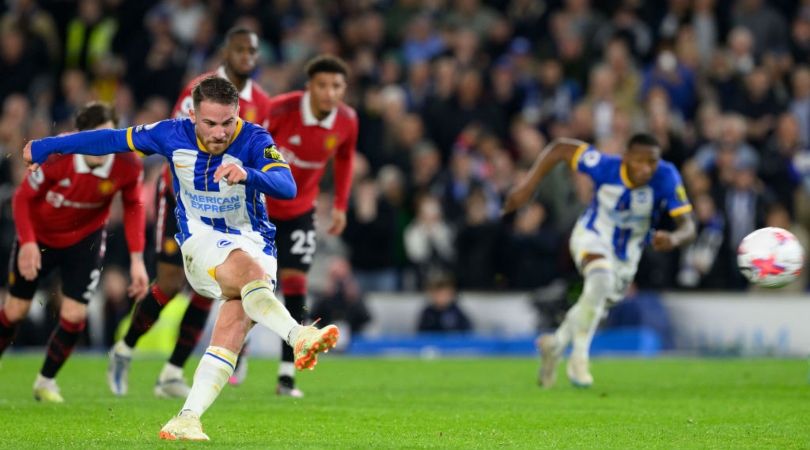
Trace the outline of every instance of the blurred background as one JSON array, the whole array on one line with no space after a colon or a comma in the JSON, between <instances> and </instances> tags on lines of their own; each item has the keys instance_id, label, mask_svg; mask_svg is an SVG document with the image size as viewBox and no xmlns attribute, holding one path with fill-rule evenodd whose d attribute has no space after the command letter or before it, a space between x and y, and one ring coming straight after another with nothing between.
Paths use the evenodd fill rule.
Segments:
<instances>
[{"instance_id":1,"label":"blurred background","mask_svg":"<svg viewBox=\"0 0 810 450\"><path fill-rule=\"evenodd\" d=\"M0 6L0 202L0 264L5 274L14 234L10 197L26 172L18 153L25 141L71 129L73 111L90 99L113 103L124 127L166 119L185 82L219 65L218 50L226 30L237 24L254 29L261 39L261 63L253 78L272 95L304 87L303 63L324 52L344 57L352 69L346 102L359 112L360 129L348 230L338 239L321 232L310 282L310 315L343 323L351 336L344 350L357 353L409 352L531 354L535 332L556 325L582 287L567 249L569 230L592 194L588 181L559 166L538 190L536 199L511 218L498 215L505 194L550 139L570 136L590 142L606 153L621 153L631 133L647 130L662 143L663 157L680 168L699 223L698 241L676 253L646 252L628 299L612 309L593 345L595 351L653 354L667 349L722 354L808 354L810 332L800 319L810 317L806 275L780 291L753 291L736 269L736 243L759 226L778 226L792 231L807 249L810 212L810 0L605 0L343 0L162 0L5 0ZM106 348L133 304L126 296L128 257L118 210L111 219L105 268L85 341L92 348ZM55 319L54 284L44 287L15 347L43 345ZM169 348L184 306L181 298L142 344L149 351ZM148 213L148 238L153 240L154 190L160 161L147 159L145 201ZM330 187L327 178L319 205L320 227L329 223ZM257 330L256 353L277 351L276 341Z\"/></svg>"}]
</instances>

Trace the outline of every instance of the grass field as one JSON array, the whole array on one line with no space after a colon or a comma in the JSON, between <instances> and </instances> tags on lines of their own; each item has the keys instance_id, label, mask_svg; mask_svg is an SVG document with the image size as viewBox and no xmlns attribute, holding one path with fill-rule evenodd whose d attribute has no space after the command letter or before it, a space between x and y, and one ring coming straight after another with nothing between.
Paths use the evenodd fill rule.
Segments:
<instances>
[{"instance_id":1,"label":"grass field","mask_svg":"<svg viewBox=\"0 0 810 450\"><path fill-rule=\"evenodd\" d=\"M598 385L585 391L569 386L561 373L561 383L552 390L542 390L535 385L536 362L532 359L444 359L426 361L407 359L358 359L327 356L314 372L302 373L298 382L307 395L302 401L274 396L276 361L252 359L247 383L237 388L227 388L202 420L211 443L160 442L157 438L158 429L181 407L181 401L154 399L150 389L163 362L156 360L135 360L128 398L114 398L108 391L104 380L105 360L98 356L78 355L70 360L58 378L67 403L60 405L39 404L32 399L31 386L41 362L41 355L9 355L0 362L0 448L351 448L694 448L773 449L810 448L810 390L806 360L597 359L592 366Z\"/></svg>"}]
</instances>

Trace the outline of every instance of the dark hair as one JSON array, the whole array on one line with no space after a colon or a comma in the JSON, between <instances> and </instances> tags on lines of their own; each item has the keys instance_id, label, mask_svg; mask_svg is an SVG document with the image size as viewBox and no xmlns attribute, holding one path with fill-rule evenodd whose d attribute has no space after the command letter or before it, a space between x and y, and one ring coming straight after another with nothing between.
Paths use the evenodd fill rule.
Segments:
<instances>
[{"instance_id":1,"label":"dark hair","mask_svg":"<svg viewBox=\"0 0 810 450\"><path fill-rule=\"evenodd\" d=\"M75 119L75 126L79 131L93 129L107 122L111 121L115 127L117 125L118 119L114 110L110 105L100 102L90 102L81 107L77 112Z\"/></svg>"},{"instance_id":2,"label":"dark hair","mask_svg":"<svg viewBox=\"0 0 810 450\"><path fill-rule=\"evenodd\" d=\"M234 36L239 35L254 35L255 33L254 31L246 27L242 26L235 26L228 30L225 36L225 44L229 43Z\"/></svg>"},{"instance_id":3,"label":"dark hair","mask_svg":"<svg viewBox=\"0 0 810 450\"><path fill-rule=\"evenodd\" d=\"M228 105L238 106L239 100L239 94L235 86L228 80L215 75L210 75L199 82L192 91L192 95L195 111L199 108L200 103L205 100L221 104Z\"/></svg>"},{"instance_id":4,"label":"dark hair","mask_svg":"<svg viewBox=\"0 0 810 450\"><path fill-rule=\"evenodd\" d=\"M660 148L660 144L655 137L649 134L645 133L638 133L633 135L632 135L628 142L627 147L629 149L635 146L645 146L656 147Z\"/></svg>"},{"instance_id":5,"label":"dark hair","mask_svg":"<svg viewBox=\"0 0 810 450\"><path fill-rule=\"evenodd\" d=\"M348 67L344 61L336 56L328 55L321 55L312 59L307 63L305 71L309 80L319 73L333 73L342 74L344 78L348 78L349 72Z\"/></svg>"}]
</instances>

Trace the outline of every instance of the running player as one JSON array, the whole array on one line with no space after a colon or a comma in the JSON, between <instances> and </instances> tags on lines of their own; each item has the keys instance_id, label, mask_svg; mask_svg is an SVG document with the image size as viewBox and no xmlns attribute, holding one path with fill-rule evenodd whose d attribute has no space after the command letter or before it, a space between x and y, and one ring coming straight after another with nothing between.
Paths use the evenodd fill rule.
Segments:
<instances>
[{"instance_id":1,"label":"running player","mask_svg":"<svg viewBox=\"0 0 810 450\"><path fill-rule=\"evenodd\" d=\"M574 346L566 369L569 379L575 386L586 387L594 383L589 368L589 349L593 335L608 303L621 300L634 277L644 246L650 242L656 251L669 251L692 241L696 233L691 207L677 170L671 163L660 160L660 146L651 135L639 134L632 136L622 157L606 155L584 142L571 139L562 139L552 142L538 157L527 176L509 193L504 208L505 214L514 211L530 199L536 186L557 163L564 161L574 170L588 175L594 182L594 199L576 223L570 242L570 252L584 280L583 292L555 333L541 336L537 342L542 358L538 382L545 387L551 387L556 379L557 365L570 342ZM678 226L671 232L653 229L662 210L668 212Z\"/></svg>"},{"instance_id":2,"label":"running player","mask_svg":"<svg viewBox=\"0 0 810 450\"><path fill-rule=\"evenodd\" d=\"M22 154L33 170L50 154L55 152L74 153L86 148L98 153L133 151L164 156L171 162L177 201L176 215L180 231L176 237L181 250L186 277L194 290L206 297L225 300L219 311L210 343L198 366L190 392L180 412L161 429L160 437L164 439L208 440L199 418L214 401L234 370L238 353L253 322L262 324L280 336L295 349L295 364L298 369L314 368L318 354L335 346L339 335L338 328L331 324L321 329L298 325L274 294L276 265L275 228L269 221L262 200L263 195L289 199L295 197L296 189L289 167L279 156L272 138L263 128L238 118L238 91L230 81L215 76L203 79L193 90L193 108L189 119L166 120L123 130L102 130L42 139L26 145Z\"/></svg>"},{"instance_id":3,"label":"running player","mask_svg":"<svg viewBox=\"0 0 810 450\"><path fill-rule=\"evenodd\" d=\"M146 295L148 279L143 260L145 217L141 196L143 171L139 158L132 154L95 156L75 154L52 156L37 170L29 173L14 195L13 209L17 241L11 256L12 271L9 275L9 295L0 313L0 353L10 345L18 325L27 315L39 280L58 267L61 272L62 288L59 324L48 341L46 359L34 384L34 396L37 400L62 403L64 400L54 379L73 350L86 324L87 304L92 298L99 280L105 242L104 227L109 216L111 202L118 191L123 195L125 234L131 258L129 295L137 299ZM80 109L75 120L77 130L112 129L116 122L115 114L108 105L92 103ZM75 153L93 151L79 146Z\"/></svg>"},{"instance_id":4,"label":"running player","mask_svg":"<svg viewBox=\"0 0 810 450\"><path fill-rule=\"evenodd\" d=\"M163 307L182 290L186 283L180 251L174 237L178 231L174 213L176 206L170 168L165 164L163 176L159 179L156 202L158 214L156 231L157 259L157 275L148 295L136 305L130 325L123 339L116 343L111 350L107 374L108 384L112 392L117 395L125 395L128 390L128 376L132 352L137 342L156 322ZM257 35L247 28L232 28L226 35L223 51L223 64L215 72L204 75L190 82L180 94L172 115L177 118L187 118L193 106L192 92L197 83L206 76L217 75L232 82L239 91L239 114L242 119L266 126L269 97L250 77L256 67L259 54ZM192 291L190 302L183 316L174 350L159 375L153 391L156 396L170 398L186 398L189 388L183 376L183 367L197 344L207 321L212 301Z\"/></svg>"},{"instance_id":5,"label":"running player","mask_svg":"<svg viewBox=\"0 0 810 450\"><path fill-rule=\"evenodd\" d=\"M307 276L316 248L316 235L314 223L314 209L322 176L330 159L334 157L334 195L328 234L339 235L346 227L346 213L352 178L352 166L358 134L358 120L354 110L342 102L347 87L348 69L342 60L333 56L319 56L307 63L306 70L308 80L305 91L292 92L272 98L269 109L269 122L268 131L272 134L281 154L289 162L298 190L297 196L292 201L267 197L268 215L277 228L276 238L279 255L279 277L286 306L295 320L302 323L305 318L304 312L307 289ZM282 342L282 360L279 368L277 394L298 397L304 394L294 385L293 349Z\"/></svg>"}]
</instances>

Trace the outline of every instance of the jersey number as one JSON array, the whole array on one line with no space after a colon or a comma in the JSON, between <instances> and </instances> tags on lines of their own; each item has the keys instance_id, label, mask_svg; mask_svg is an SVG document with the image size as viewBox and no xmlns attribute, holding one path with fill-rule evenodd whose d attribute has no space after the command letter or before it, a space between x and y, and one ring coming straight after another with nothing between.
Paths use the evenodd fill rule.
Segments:
<instances>
[{"instance_id":1,"label":"jersey number","mask_svg":"<svg viewBox=\"0 0 810 450\"><path fill-rule=\"evenodd\" d=\"M294 255L301 255L301 261L306 264L311 264L316 248L316 232L313 230L303 231L305 230L294 230L291 235L291 239L293 242L290 252Z\"/></svg>"}]
</instances>

